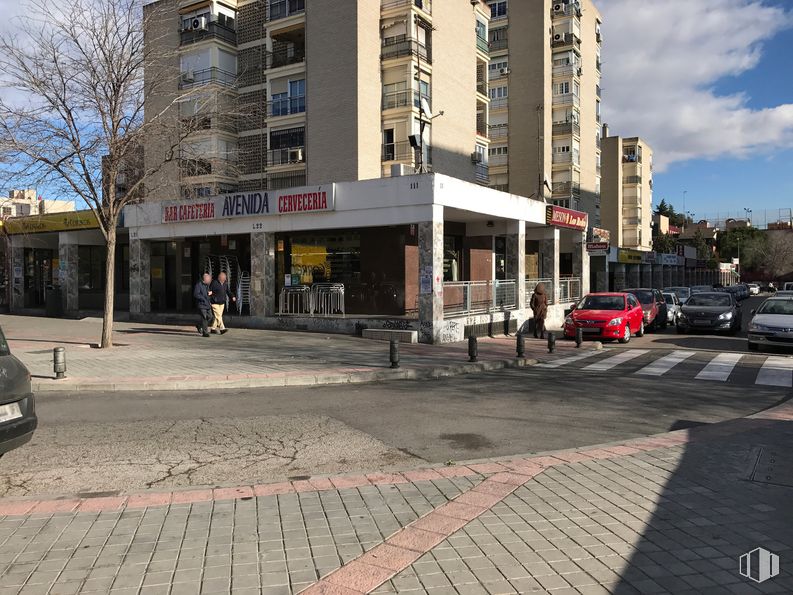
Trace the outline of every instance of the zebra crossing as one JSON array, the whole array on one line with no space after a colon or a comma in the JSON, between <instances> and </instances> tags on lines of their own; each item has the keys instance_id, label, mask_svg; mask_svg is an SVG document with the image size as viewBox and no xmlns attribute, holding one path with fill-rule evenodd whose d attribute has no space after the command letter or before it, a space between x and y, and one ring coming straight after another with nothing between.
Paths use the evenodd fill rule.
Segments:
<instances>
[{"instance_id":1,"label":"zebra crossing","mask_svg":"<svg viewBox=\"0 0 793 595\"><path fill-rule=\"evenodd\" d=\"M718 353L689 350L641 349L606 349L599 351L585 351L538 364L539 368L557 370L572 368L582 372L618 374L649 378L664 378L687 379L717 383L726 383L788 388L793 388L793 357L772 354Z\"/></svg>"}]
</instances>

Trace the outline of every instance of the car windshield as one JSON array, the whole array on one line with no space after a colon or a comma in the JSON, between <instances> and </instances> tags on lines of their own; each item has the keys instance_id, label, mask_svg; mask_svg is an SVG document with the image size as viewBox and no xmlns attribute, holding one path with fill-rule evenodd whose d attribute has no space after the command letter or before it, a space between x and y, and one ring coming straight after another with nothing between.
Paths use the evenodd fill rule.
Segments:
<instances>
[{"instance_id":1,"label":"car windshield","mask_svg":"<svg viewBox=\"0 0 793 595\"><path fill-rule=\"evenodd\" d=\"M625 299L621 296L602 296L592 295L585 298L580 305L578 309L583 310L615 310L620 311L625 309Z\"/></svg>"},{"instance_id":2,"label":"car windshield","mask_svg":"<svg viewBox=\"0 0 793 595\"><path fill-rule=\"evenodd\" d=\"M640 303L645 304L652 304L655 300L653 292L649 290L625 290L629 293L631 293L636 296Z\"/></svg>"},{"instance_id":3,"label":"car windshield","mask_svg":"<svg viewBox=\"0 0 793 595\"><path fill-rule=\"evenodd\" d=\"M771 299L761 305L757 312L759 314L788 315L793 315L793 300L788 299L780 300Z\"/></svg>"},{"instance_id":4,"label":"car windshield","mask_svg":"<svg viewBox=\"0 0 793 595\"><path fill-rule=\"evenodd\" d=\"M10 355L10 350L1 328L0 330L0 356Z\"/></svg>"},{"instance_id":5,"label":"car windshield","mask_svg":"<svg viewBox=\"0 0 793 595\"><path fill-rule=\"evenodd\" d=\"M672 288L672 290L678 297L683 298L690 296L690 292L689 288L685 288L681 287L679 288Z\"/></svg>"},{"instance_id":6,"label":"car windshield","mask_svg":"<svg viewBox=\"0 0 793 595\"><path fill-rule=\"evenodd\" d=\"M674 294L668 293L664 293L664 298L667 304L674 305L674 298L675 298Z\"/></svg>"},{"instance_id":7,"label":"car windshield","mask_svg":"<svg viewBox=\"0 0 793 595\"><path fill-rule=\"evenodd\" d=\"M707 293L709 294L698 294L690 298L686 305L689 306L709 306L727 307L731 306L731 300L729 295L723 294Z\"/></svg>"}]
</instances>

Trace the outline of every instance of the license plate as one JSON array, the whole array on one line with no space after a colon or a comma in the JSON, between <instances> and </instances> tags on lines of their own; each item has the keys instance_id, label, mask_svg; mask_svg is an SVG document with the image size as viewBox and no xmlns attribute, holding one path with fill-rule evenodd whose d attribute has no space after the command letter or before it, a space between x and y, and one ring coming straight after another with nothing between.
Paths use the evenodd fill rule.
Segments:
<instances>
[{"instance_id":1,"label":"license plate","mask_svg":"<svg viewBox=\"0 0 793 595\"><path fill-rule=\"evenodd\" d=\"M601 330L600 328L582 328L583 335L584 334L600 334Z\"/></svg>"},{"instance_id":2,"label":"license plate","mask_svg":"<svg viewBox=\"0 0 793 595\"><path fill-rule=\"evenodd\" d=\"M696 326L710 326L713 324L709 321L705 320L696 320L692 323Z\"/></svg>"},{"instance_id":3,"label":"license plate","mask_svg":"<svg viewBox=\"0 0 793 595\"><path fill-rule=\"evenodd\" d=\"M20 407L18 403L12 403L0 406L0 423L9 421L23 417Z\"/></svg>"}]
</instances>

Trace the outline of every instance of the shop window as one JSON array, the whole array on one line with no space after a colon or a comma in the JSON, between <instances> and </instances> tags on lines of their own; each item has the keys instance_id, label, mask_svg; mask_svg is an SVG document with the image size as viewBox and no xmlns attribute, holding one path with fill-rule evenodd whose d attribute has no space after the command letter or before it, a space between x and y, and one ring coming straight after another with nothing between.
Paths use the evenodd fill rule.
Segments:
<instances>
[{"instance_id":1,"label":"shop window","mask_svg":"<svg viewBox=\"0 0 793 595\"><path fill-rule=\"evenodd\" d=\"M444 277L444 282L455 282L461 280L462 260L462 238L459 236L444 236L444 259L443 263Z\"/></svg>"},{"instance_id":2,"label":"shop window","mask_svg":"<svg viewBox=\"0 0 793 595\"><path fill-rule=\"evenodd\" d=\"M78 285L80 290L103 290L105 278L105 268L106 250L104 246L79 246L78 251Z\"/></svg>"},{"instance_id":3,"label":"shop window","mask_svg":"<svg viewBox=\"0 0 793 595\"><path fill-rule=\"evenodd\" d=\"M500 280L506 280L506 238L502 237L495 237L495 279Z\"/></svg>"}]
</instances>

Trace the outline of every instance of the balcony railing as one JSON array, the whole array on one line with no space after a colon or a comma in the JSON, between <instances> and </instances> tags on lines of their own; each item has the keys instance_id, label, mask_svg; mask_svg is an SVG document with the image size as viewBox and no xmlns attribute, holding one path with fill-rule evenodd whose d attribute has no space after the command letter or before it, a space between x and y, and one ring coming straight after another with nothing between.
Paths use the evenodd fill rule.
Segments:
<instances>
[{"instance_id":1,"label":"balcony railing","mask_svg":"<svg viewBox=\"0 0 793 595\"><path fill-rule=\"evenodd\" d=\"M236 30L222 25L217 22L210 22L205 29L184 30L180 32L180 41L181 45L185 45L207 39L216 38L227 42L233 45L237 45L237 35Z\"/></svg>"},{"instance_id":2,"label":"balcony railing","mask_svg":"<svg viewBox=\"0 0 793 595\"><path fill-rule=\"evenodd\" d=\"M508 49L508 39L499 39L497 40L491 40L489 43L489 47L491 52L499 51L503 50Z\"/></svg>"},{"instance_id":3,"label":"balcony railing","mask_svg":"<svg viewBox=\"0 0 793 595\"><path fill-rule=\"evenodd\" d=\"M509 134L509 129L508 125L489 125L489 139L498 139L507 138Z\"/></svg>"},{"instance_id":4,"label":"balcony railing","mask_svg":"<svg viewBox=\"0 0 793 595\"><path fill-rule=\"evenodd\" d=\"M517 305L517 282L513 280L499 280L477 281L445 282L443 286L444 314L448 316L478 314L515 309Z\"/></svg>"},{"instance_id":5,"label":"balcony railing","mask_svg":"<svg viewBox=\"0 0 793 595\"><path fill-rule=\"evenodd\" d=\"M577 122L572 121L568 122L562 122L554 123L552 129L553 135L580 135L580 124Z\"/></svg>"},{"instance_id":6,"label":"balcony railing","mask_svg":"<svg viewBox=\"0 0 793 595\"><path fill-rule=\"evenodd\" d=\"M306 152L304 146L297 146L280 149L267 150L267 166L273 166L306 163Z\"/></svg>"},{"instance_id":7,"label":"balcony railing","mask_svg":"<svg viewBox=\"0 0 793 595\"><path fill-rule=\"evenodd\" d=\"M183 131L188 133L206 130L217 130L229 132L237 132L237 118L228 114L218 113L216 114L204 114L187 117L181 119L182 127Z\"/></svg>"},{"instance_id":8,"label":"balcony railing","mask_svg":"<svg viewBox=\"0 0 793 595\"><path fill-rule=\"evenodd\" d=\"M385 39L381 51L381 59L383 60L408 56L417 56L422 60L428 63L432 62L431 49L416 40L410 39L403 39L400 37Z\"/></svg>"},{"instance_id":9,"label":"balcony railing","mask_svg":"<svg viewBox=\"0 0 793 595\"><path fill-rule=\"evenodd\" d=\"M296 46L296 47L267 53L265 67L268 69L272 69L304 62L305 60L305 46Z\"/></svg>"},{"instance_id":10,"label":"balcony railing","mask_svg":"<svg viewBox=\"0 0 793 595\"><path fill-rule=\"evenodd\" d=\"M569 105L580 106L580 96L573 93L565 93L567 94L557 95L553 96L553 105Z\"/></svg>"},{"instance_id":11,"label":"balcony railing","mask_svg":"<svg viewBox=\"0 0 793 595\"><path fill-rule=\"evenodd\" d=\"M382 144L382 161L403 161L418 162L418 153L419 149L413 148L408 141L399 141L401 142L387 143Z\"/></svg>"},{"instance_id":12,"label":"balcony railing","mask_svg":"<svg viewBox=\"0 0 793 595\"><path fill-rule=\"evenodd\" d=\"M580 182L565 181L567 182L557 182L552 185L552 195L554 199L575 198L579 198L581 193L580 188Z\"/></svg>"},{"instance_id":13,"label":"balcony railing","mask_svg":"<svg viewBox=\"0 0 793 595\"><path fill-rule=\"evenodd\" d=\"M476 37L477 49L481 51L486 54L489 54L490 48L488 40L477 35Z\"/></svg>"},{"instance_id":14,"label":"balcony railing","mask_svg":"<svg viewBox=\"0 0 793 595\"><path fill-rule=\"evenodd\" d=\"M570 277L568 278L561 278L559 281L558 295L559 303L571 302L579 299L582 297L581 286L581 278Z\"/></svg>"},{"instance_id":15,"label":"balcony railing","mask_svg":"<svg viewBox=\"0 0 793 595\"><path fill-rule=\"evenodd\" d=\"M642 161L641 155L633 154L625 154L622 158L623 163L641 163Z\"/></svg>"},{"instance_id":16,"label":"balcony railing","mask_svg":"<svg viewBox=\"0 0 793 595\"><path fill-rule=\"evenodd\" d=\"M488 92L488 82L489 81L480 79L481 80L477 80L476 89L476 90L479 94L487 96Z\"/></svg>"},{"instance_id":17,"label":"balcony railing","mask_svg":"<svg viewBox=\"0 0 793 595\"><path fill-rule=\"evenodd\" d=\"M487 138L489 128L486 115L483 113L478 113L476 117L476 132L479 137Z\"/></svg>"},{"instance_id":18,"label":"balcony railing","mask_svg":"<svg viewBox=\"0 0 793 595\"><path fill-rule=\"evenodd\" d=\"M596 146L599 150L601 148L602 144L602 139L600 135L596 136Z\"/></svg>"},{"instance_id":19,"label":"balcony railing","mask_svg":"<svg viewBox=\"0 0 793 595\"><path fill-rule=\"evenodd\" d=\"M306 100L305 96L298 96L279 99L275 99L267 102L267 113L268 117L276 117L304 113L306 110Z\"/></svg>"},{"instance_id":20,"label":"balcony railing","mask_svg":"<svg viewBox=\"0 0 793 595\"><path fill-rule=\"evenodd\" d=\"M491 98L490 103L490 107L491 111L494 110L504 109L508 107L508 97L502 97L500 98Z\"/></svg>"},{"instance_id":21,"label":"balcony railing","mask_svg":"<svg viewBox=\"0 0 793 595\"><path fill-rule=\"evenodd\" d=\"M550 278L530 278L525 280L525 288L527 299L534 293L536 287L541 283L544 285L546 295L548 299L548 304L552 304L555 303L555 294L553 290L553 280Z\"/></svg>"},{"instance_id":22,"label":"balcony railing","mask_svg":"<svg viewBox=\"0 0 793 595\"><path fill-rule=\"evenodd\" d=\"M234 86L237 79L237 74L222 70L216 67L212 67L203 70L182 72L180 76L179 89L185 89L211 83L216 83L225 86Z\"/></svg>"},{"instance_id":23,"label":"balcony railing","mask_svg":"<svg viewBox=\"0 0 793 595\"><path fill-rule=\"evenodd\" d=\"M600 85L596 85L596 94L597 98L601 98L601 89Z\"/></svg>"},{"instance_id":24,"label":"balcony railing","mask_svg":"<svg viewBox=\"0 0 793 595\"><path fill-rule=\"evenodd\" d=\"M485 184L489 182L489 164L478 163L474 164L475 180L479 183L485 183Z\"/></svg>"},{"instance_id":25,"label":"balcony railing","mask_svg":"<svg viewBox=\"0 0 793 595\"><path fill-rule=\"evenodd\" d=\"M495 167L508 165L508 154L497 154L495 155L490 155L488 165L491 167Z\"/></svg>"},{"instance_id":26,"label":"balcony railing","mask_svg":"<svg viewBox=\"0 0 793 595\"><path fill-rule=\"evenodd\" d=\"M238 168L236 162L229 159L221 158L182 158L180 161L180 169L183 178L190 177L211 176L235 177L238 173Z\"/></svg>"},{"instance_id":27,"label":"balcony railing","mask_svg":"<svg viewBox=\"0 0 793 595\"><path fill-rule=\"evenodd\" d=\"M554 48L561 47L569 45L581 45L581 40L576 33L562 33L560 34L553 34L551 41L551 46Z\"/></svg>"},{"instance_id":28,"label":"balcony railing","mask_svg":"<svg viewBox=\"0 0 793 595\"><path fill-rule=\"evenodd\" d=\"M580 76L582 73L582 68L580 64L564 64L562 65L555 65L553 68L553 75L564 76Z\"/></svg>"},{"instance_id":29,"label":"balcony railing","mask_svg":"<svg viewBox=\"0 0 793 595\"><path fill-rule=\"evenodd\" d=\"M432 4L431 0L383 0L381 6L383 10L404 6L414 6L422 10L428 14L432 14Z\"/></svg>"},{"instance_id":30,"label":"balcony railing","mask_svg":"<svg viewBox=\"0 0 793 595\"><path fill-rule=\"evenodd\" d=\"M640 175L634 175L630 176L624 176L623 179L623 184L641 184L642 182L642 176Z\"/></svg>"},{"instance_id":31,"label":"balcony railing","mask_svg":"<svg viewBox=\"0 0 793 595\"><path fill-rule=\"evenodd\" d=\"M387 92L383 93L382 109L390 109L406 107L418 106L420 100L418 91L408 89L404 90Z\"/></svg>"},{"instance_id":32,"label":"balcony railing","mask_svg":"<svg viewBox=\"0 0 793 595\"><path fill-rule=\"evenodd\" d=\"M267 21L272 21L285 18L305 12L305 0L270 0L268 4L268 9L266 17Z\"/></svg>"}]
</instances>

